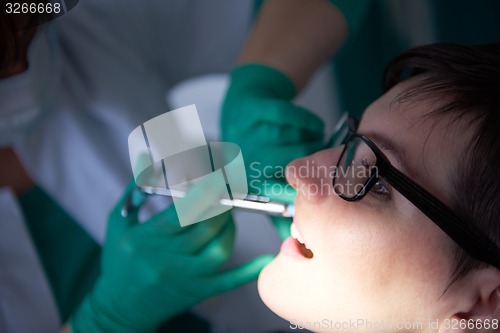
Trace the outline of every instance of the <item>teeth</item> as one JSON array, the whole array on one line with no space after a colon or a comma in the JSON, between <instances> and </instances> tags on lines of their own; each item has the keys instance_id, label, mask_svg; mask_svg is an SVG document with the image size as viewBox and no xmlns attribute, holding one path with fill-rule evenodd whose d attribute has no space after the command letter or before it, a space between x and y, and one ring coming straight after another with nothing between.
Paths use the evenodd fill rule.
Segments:
<instances>
[{"instance_id":1,"label":"teeth","mask_svg":"<svg viewBox=\"0 0 500 333\"><path fill-rule=\"evenodd\" d=\"M301 237L301 236L298 231L294 223L292 223L290 227L290 229L291 237L292 237L302 244L304 244L304 240Z\"/></svg>"}]
</instances>

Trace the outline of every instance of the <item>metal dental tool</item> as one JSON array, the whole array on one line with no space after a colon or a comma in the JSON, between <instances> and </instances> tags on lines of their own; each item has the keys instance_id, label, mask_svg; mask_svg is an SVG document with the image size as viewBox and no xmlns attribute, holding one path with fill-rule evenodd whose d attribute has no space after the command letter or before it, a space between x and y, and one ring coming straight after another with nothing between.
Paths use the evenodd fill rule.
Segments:
<instances>
[{"instance_id":1,"label":"metal dental tool","mask_svg":"<svg viewBox=\"0 0 500 333\"><path fill-rule=\"evenodd\" d=\"M228 206L249 211L262 212L272 216L293 217L295 212L295 208L293 204L284 203L282 202L272 201L266 197L254 195L246 195L244 196L233 196L233 199L222 199L218 202L222 205ZM186 192L146 186L138 186L137 189L143 193L150 194L174 197L183 197ZM132 192L128 197L123 206L121 212L123 217L127 216L129 211L134 208L131 200Z\"/></svg>"}]
</instances>

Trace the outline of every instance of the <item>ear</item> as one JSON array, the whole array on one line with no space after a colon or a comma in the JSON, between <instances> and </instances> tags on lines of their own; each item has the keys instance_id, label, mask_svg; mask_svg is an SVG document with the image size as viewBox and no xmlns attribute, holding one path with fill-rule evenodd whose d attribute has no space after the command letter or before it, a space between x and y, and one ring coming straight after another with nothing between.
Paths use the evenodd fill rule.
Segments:
<instances>
[{"instance_id":1,"label":"ear","mask_svg":"<svg viewBox=\"0 0 500 333\"><path fill-rule=\"evenodd\" d=\"M460 286L456 292L459 293L459 300L460 308L448 318L440 323L439 333L452 332L456 333L475 332L500 332L500 270L492 267L472 272L463 279L457 282Z\"/></svg>"}]
</instances>

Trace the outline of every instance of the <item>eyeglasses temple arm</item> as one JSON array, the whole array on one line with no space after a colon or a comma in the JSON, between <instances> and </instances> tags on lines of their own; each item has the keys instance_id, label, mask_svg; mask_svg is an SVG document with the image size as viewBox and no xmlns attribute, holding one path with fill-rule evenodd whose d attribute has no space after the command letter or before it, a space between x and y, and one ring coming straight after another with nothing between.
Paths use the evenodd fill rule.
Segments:
<instances>
[{"instance_id":1,"label":"eyeglasses temple arm","mask_svg":"<svg viewBox=\"0 0 500 333\"><path fill-rule=\"evenodd\" d=\"M459 217L445 204L398 170L388 164L384 169L384 178L398 191L409 200L435 223L440 228L473 257L492 265L500 269L500 248L489 239L479 234L463 219Z\"/></svg>"}]
</instances>

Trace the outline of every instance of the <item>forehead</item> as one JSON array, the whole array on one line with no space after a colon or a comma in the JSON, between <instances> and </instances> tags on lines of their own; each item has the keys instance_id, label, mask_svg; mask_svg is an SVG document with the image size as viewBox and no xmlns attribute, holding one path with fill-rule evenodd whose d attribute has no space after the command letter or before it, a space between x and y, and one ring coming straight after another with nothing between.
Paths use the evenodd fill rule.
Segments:
<instances>
[{"instance_id":1,"label":"forehead","mask_svg":"<svg viewBox=\"0 0 500 333\"><path fill-rule=\"evenodd\" d=\"M416 77L405 81L397 85L369 106L366 110L360 123L359 132L371 138L384 151L384 143L379 138L386 138L398 152L397 154L385 149L390 160L400 169L432 193L450 204L449 194L451 193L453 176L463 153L463 149L472 135L472 130L464 128L463 123L450 121L450 116L426 116L436 108L436 101L423 99L401 101L397 99L399 94L410 89L420 79ZM396 155L399 155L403 163L396 162Z\"/></svg>"}]
</instances>

